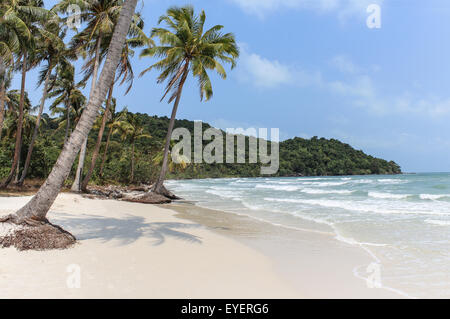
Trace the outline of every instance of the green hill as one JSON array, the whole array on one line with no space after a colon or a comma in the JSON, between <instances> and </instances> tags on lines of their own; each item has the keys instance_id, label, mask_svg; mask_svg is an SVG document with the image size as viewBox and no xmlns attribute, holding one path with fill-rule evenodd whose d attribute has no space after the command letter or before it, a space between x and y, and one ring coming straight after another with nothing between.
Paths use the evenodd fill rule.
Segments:
<instances>
[{"instance_id":1,"label":"green hill","mask_svg":"<svg viewBox=\"0 0 450 319\"><path fill-rule=\"evenodd\" d=\"M304 139L296 137L280 143L280 167L276 176L308 176L382 174L396 174L401 173L400 167L394 162L372 157L337 140L320 138ZM168 117L160 117L137 113L146 133L150 134L152 138L144 138L137 140L135 152L135 183L143 182L147 183L155 179L159 170L159 165L153 160L156 154L162 150L169 121ZM57 119L44 115L44 122L32 156L29 178L44 179L49 173L58 156L64 141L64 129L58 129ZM131 145L118 134L112 136L104 169L103 178L100 182L98 164L92 179L93 182L112 183L128 183L130 178L131 156ZM252 164L220 164L216 163L210 164L201 163L188 165L185 169L176 169L169 174L168 178L184 178L255 177L260 176L260 163ZM0 154L0 178L5 177L9 170L14 146L13 137L2 138ZM98 130L92 130L89 136L87 159L86 163L90 163L90 157L96 141ZM187 128L191 133L194 129L194 122L187 120L177 120L174 126ZM25 131L21 159L25 158L31 130ZM208 129L210 125L203 123L203 130ZM103 142L101 150L102 155L105 142ZM210 141L203 141L205 146ZM103 136L106 141L107 132ZM73 176L73 169L69 181Z\"/></svg>"}]
</instances>

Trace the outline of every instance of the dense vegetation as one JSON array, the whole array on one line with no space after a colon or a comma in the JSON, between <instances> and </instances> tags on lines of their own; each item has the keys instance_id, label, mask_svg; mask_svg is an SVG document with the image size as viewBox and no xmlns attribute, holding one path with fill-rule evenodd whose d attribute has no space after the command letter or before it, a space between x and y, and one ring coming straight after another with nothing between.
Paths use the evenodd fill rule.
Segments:
<instances>
[{"instance_id":1,"label":"dense vegetation","mask_svg":"<svg viewBox=\"0 0 450 319\"><path fill-rule=\"evenodd\" d=\"M92 183L131 183L132 147L132 139L136 137L126 129L134 120L134 126L142 127L141 138L135 139L133 183L146 183L156 180L161 164L156 160L162 151L169 122L167 117L150 116L146 114L123 112L125 115L120 123L109 127L112 131L102 177L100 178L100 157L94 171ZM395 174L401 173L400 167L394 162L372 157L337 140L320 138L305 139L296 137L280 143L280 163L279 176L313 175ZM29 177L43 179L48 175L63 145L66 130L60 124L64 118L52 118L44 114L40 134L37 140L33 157L31 161ZM173 165L168 178L246 177L253 177L260 176L260 164L206 164L190 164L185 167ZM0 177L4 177L8 173L14 149L14 143L13 138L8 136L9 131L5 130L0 152ZM89 135L87 161L90 161L98 133L98 124ZM195 122L187 120L175 120L175 128L184 127L193 133ZM20 158L24 158L30 138L32 126L25 126L24 147ZM104 153L107 136L105 133L100 154ZM67 183L72 181L76 164ZM203 130L211 126L203 122ZM210 141L204 141L205 146Z\"/></svg>"}]
</instances>

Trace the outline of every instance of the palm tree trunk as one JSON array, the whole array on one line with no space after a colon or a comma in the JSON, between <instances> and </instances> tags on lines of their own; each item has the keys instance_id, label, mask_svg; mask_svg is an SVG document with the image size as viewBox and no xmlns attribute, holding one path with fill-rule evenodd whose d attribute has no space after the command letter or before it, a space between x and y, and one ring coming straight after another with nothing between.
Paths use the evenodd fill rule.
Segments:
<instances>
[{"instance_id":1,"label":"palm tree trunk","mask_svg":"<svg viewBox=\"0 0 450 319\"><path fill-rule=\"evenodd\" d=\"M178 106L181 98L182 90L188 74L189 68L189 60L185 64L183 73L181 81L178 90L176 100L175 100L170 120L169 125L168 131L166 137L165 146L164 151L163 162L159 178L158 179L153 188L153 192L163 195L169 195L163 185L168 168L168 157L171 139L173 128Z\"/></svg>"},{"instance_id":2,"label":"palm tree trunk","mask_svg":"<svg viewBox=\"0 0 450 319\"><path fill-rule=\"evenodd\" d=\"M49 80L52 68L50 67L46 75L44 86L43 94L38 114L36 120L36 122L31 141L28 150L22 174L20 179L17 184L19 185L17 186L22 186L26 177L30 163L35 141L39 132L40 123L45 103L45 101L47 97Z\"/></svg>"},{"instance_id":3,"label":"palm tree trunk","mask_svg":"<svg viewBox=\"0 0 450 319\"><path fill-rule=\"evenodd\" d=\"M70 189L74 192L80 192L81 190L81 179L84 166L84 164L83 166L85 160L87 147L88 138L86 137L82 144L81 149L79 156L75 179Z\"/></svg>"},{"instance_id":4,"label":"palm tree trunk","mask_svg":"<svg viewBox=\"0 0 450 319\"><path fill-rule=\"evenodd\" d=\"M64 143L65 144L68 139L69 135L70 127L70 114L71 106L69 105L67 106L66 107L67 111L66 112L66 130L65 134Z\"/></svg>"},{"instance_id":5,"label":"palm tree trunk","mask_svg":"<svg viewBox=\"0 0 450 319\"><path fill-rule=\"evenodd\" d=\"M19 151L19 155L16 168L15 172L14 183L18 183L20 170L20 165L21 155Z\"/></svg>"},{"instance_id":6,"label":"palm tree trunk","mask_svg":"<svg viewBox=\"0 0 450 319\"><path fill-rule=\"evenodd\" d=\"M85 142L82 145L80 153L79 160L77 168L74 182L71 188L72 191L79 192L82 190L81 183L83 170L87 146L88 135ZM94 68L92 76L91 88L90 93L91 97L94 92L97 81L100 57L100 50L102 38L102 33L100 32L97 39L95 57Z\"/></svg>"},{"instance_id":7,"label":"palm tree trunk","mask_svg":"<svg viewBox=\"0 0 450 319\"><path fill-rule=\"evenodd\" d=\"M6 92L5 81L2 81L2 83L0 93L0 140L1 142L2 134L4 119L5 108Z\"/></svg>"},{"instance_id":8,"label":"palm tree trunk","mask_svg":"<svg viewBox=\"0 0 450 319\"><path fill-rule=\"evenodd\" d=\"M65 180L69 174L76 156L93 125L99 109L106 96L108 89L114 78L116 70L126 37L137 2L137 0L126 0L123 5L109 48L108 54L95 91L89 98L88 104L69 139L60 154L56 163L47 179L33 198L23 207L13 215L9 219L17 223L30 219L41 220L45 221L47 213L61 189Z\"/></svg>"},{"instance_id":9,"label":"palm tree trunk","mask_svg":"<svg viewBox=\"0 0 450 319\"><path fill-rule=\"evenodd\" d=\"M23 52L22 71L21 91L19 105L19 115L16 136L16 141L14 154L12 166L10 172L8 176L5 180L0 186L0 188L6 188L13 179L16 168L17 167L21 149L22 135L23 120L24 114L23 110L24 106L25 86L26 79L27 63L27 56L26 52Z\"/></svg>"},{"instance_id":10,"label":"palm tree trunk","mask_svg":"<svg viewBox=\"0 0 450 319\"><path fill-rule=\"evenodd\" d=\"M131 184L133 183L134 179L134 154L135 148L135 144L134 140L132 144L132 148L131 165Z\"/></svg>"},{"instance_id":11,"label":"palm tree trunk","mask_svg":"<svg viewBox=\"0 0 450 319\"><path fill-rule=\"evenodd\" d=\"M109 146L110 140L112 133L113 129L114 128L110 127L107 138L104 151L102 158L99 175L101 179L103 176L103 172L104 166L106 159L107 151Z\"/></svg>"},{"instance_id":12,"label":"palm tree trunk","mask_svg":"<svg viewBox=\"0 0 450 319\"><path fill-rule=\"evenodd\" d=\"M112 94L114 86L114 80L109 89L109 94L106 105L104 114L103 115L101 126L99 131L96 145L93 152L91 162L88 173L87 174L82 183L81 188L82 191L85 192L87 191L87 186L92 175L98 157L103 136L106 124L109 114L109 110L112 98Z\"/></svg>"}]
</instances>

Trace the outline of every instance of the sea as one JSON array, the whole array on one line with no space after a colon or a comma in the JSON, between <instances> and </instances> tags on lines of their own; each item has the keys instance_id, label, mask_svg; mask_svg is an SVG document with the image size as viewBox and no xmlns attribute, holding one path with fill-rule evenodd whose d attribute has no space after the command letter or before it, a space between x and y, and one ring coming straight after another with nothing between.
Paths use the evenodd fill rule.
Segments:
<instances>
[{"instance_id":1,"label":"sea","mask_svg":"<svg viewBox=\"0 0 450 319\"><path fill-rule=\"evenodd\" d=\"M415 298L450 298L450 173L421 173L416 174L324 177L246 178L205 179L191 180L168 180L166 186L176 194L202 207L243 215L281 227L303 231L333 233L334 239L367 251L379 269L382 286L405 296ZM367 279L367 269L356 268L352 270L357 278Z\"/></svg>"}]
</instances>

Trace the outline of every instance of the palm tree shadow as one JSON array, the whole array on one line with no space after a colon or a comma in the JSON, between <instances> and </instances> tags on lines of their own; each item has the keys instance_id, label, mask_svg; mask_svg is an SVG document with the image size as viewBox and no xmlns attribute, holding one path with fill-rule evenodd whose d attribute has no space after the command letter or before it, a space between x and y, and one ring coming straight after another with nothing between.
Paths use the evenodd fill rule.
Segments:
<instances>
[{"instance_id":1,"label":"palm tree shadow","mask_svg":"<svg viewBox=\"0 0 450 319\"><path fill-rule=\"evenodd\" d=\"M178 229L189 229L203 227L199 224L195 224L178 222L147 222L143 217L128 215L124 218L101 217L90 215L74 215L66 213L58 213L57 217L53 221L70 232L79 240L97 239L105 242L113 240L117 241L121 245L125 245L130 244L141 238L146 238L152 241L153 245L160 245L164 243L168 237L197 244L203 243L199 237L189 233L182 231Z\"/></svg>"}]
</instances>

